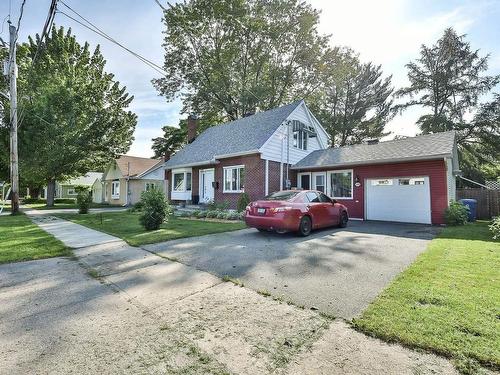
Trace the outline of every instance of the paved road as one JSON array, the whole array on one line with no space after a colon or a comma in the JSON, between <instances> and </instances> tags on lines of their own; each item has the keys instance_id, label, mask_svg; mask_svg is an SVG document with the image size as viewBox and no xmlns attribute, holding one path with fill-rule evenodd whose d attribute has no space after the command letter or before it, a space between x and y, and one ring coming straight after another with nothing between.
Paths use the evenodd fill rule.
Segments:
<instances>
[{"instance_id":1,"label":"paved road","mask_svg":"<svg viewBox=\"0 0 500 375\"><path fill-rule=\"evenodd\" d=\"M352 221L346 229L328 229L317 232L305 239L291 234L281 235L270 233L260 233L253 229L174 241L144 246L148 250L163 256L174 258L183 263L220 276L229 275L243 281L245 285L255 290L265 290L276 296L283 296L297 304L309 307L316 307L321 311L349 319L361 313L368 305L395 276L413 262L417 255L422 252L439 229L422 225Z\"/></svg>"}]
</instances>

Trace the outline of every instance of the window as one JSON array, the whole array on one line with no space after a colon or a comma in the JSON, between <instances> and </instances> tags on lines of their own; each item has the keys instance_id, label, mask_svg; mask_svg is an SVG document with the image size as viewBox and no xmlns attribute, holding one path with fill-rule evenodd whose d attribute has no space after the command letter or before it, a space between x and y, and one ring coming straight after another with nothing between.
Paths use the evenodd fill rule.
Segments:
<instances>
[{"instance_id":1,"label":"window","mask_svg":"<svg viewBox=\"0 0 500 375\"><path fill-rule=\"evenodd\" d=\"M74 188L70 188L67 190L67 194L70 195L77 195L77 194Z\"/></svg>"},{"instance_id":2,"label":"window","mask_svg":"<svg viewBox=\"0 0 500 375\"><path fill-rule=\"evenodd\" d=\"M371 183L372 186L388 186L393 185L393 180L391 179L382 179L378 180L372 180Z\"/></svg>"},{"instance_id":3,"label":"window","mask_svg":"<svg viewBox=\"0 0 500 375\"><path fill-rule=\"evenodd\" d=\"M292 120L293 143L293 147L298 148L303 150L307 150L309 134L314 132L312 128L307 126L301 122L296 120Z\"/></svg>"},{"instance_id":4,"label":"window","mask_svg":"<svg viewBox=\"0 0 500 375\"><path fill-rule=\"evenodd\" d=\"M325 203L330 203L332 202L330 198L324 194L322 193L320 193L319 196L320 202Z\"/></svg>"},{"instance_id":5,"label":"window","mask_svg":"<svg viewBox=\"0 0 500 375\"><path fill-rule=\"evenodd\" d=\"M310 174L308 173L304 173L306 174L299 174L299 178L300 188L304 190L309 190L310 188Z\"/></svg>"},{"instance_id":6,"label":"window","mask_svg":"<svg viewBox=\"0 0 500 375\"><path fill-rule=\"evenodd\" d=\"M239 193L244 191L244 187L245 171L244 166L234 166L230 167L224 167L224 181L223 192L235 192Z\"/></svg>"},{"instance_id":7,"label":"window","mask_svg":"<svg viewBox=\"0 0 500 375\"><path fill-rule=\"evenodd\" d=\"M317 193L313 192L308 192L307 191L306 196L310 202L317 203L321 202L320 201L320 200Z\"/></svg>"},{"instance_id":8,"label":"window","mask_svg":"<svg viewBox=\"0 0 500 375\"><path fill-rule=\"evenodd\" d=\"M330 172L330 193L329 195L333 198L340 198L338 199L347 198L352 198L352 171L339 171L335 172Z\"/></svg>"},{"instance_id":9,"label":"window","mask_svg":"<svg viewBox=\"0 0 500 375\"><path fill-rule=\"evenodd\" d=\"M191 171L181 171L177 172L173 172L173 178L172 191L179 192L184 192L191 191L192 187L192 175Z\"/></svg>"},{"instance_id":10,"label":"window","mask_svg":"<svg viewBox=\"0 0 500 375\"><path fill-rule=\"evenodd\" d=\"M321 193L325 193L326 189L325 188L325 175L323 174L318 174L314 176L315 188L317 190L323 192Z\"/></svg>"},{"instance_id":11,"label":"window","mask_svg":"<svg viewBox=\"0 0 500 375\"><path fill-rule=\"evenodd\" d=\"M299 191L278 191L280 192L275 192L270 194L263 199L266 200L271 201L282 200L290 200L296 197L299 193Z\"/></svg>"},{"instance_id":12,"label":"window","mask_svg":"<svg viewBox=\"0 0 500 375\"><path fill-rule=\"evenodd\" d=\"M424 185L425 181L425 179L423 178L399 178L398 181L399 185Z\"/></svg>"},{"instance_id":13,"label":"window","mask_svg":"<svg viewBox=\"0 0 500 375\"><path fill-rule=\"evenodd\" d=\"M111 193L112 199L119 199L120 195L120 182L118 181L113 181L111 187Z\"/></svg>"},{"instance_id":14,"label":"window","mask_svg":"<svg viewBox=\"0 0 500 375\"><path fill-rule=\"evenodd\" d=\"M156 184L153 182L149 183L146 183L145 186L145 191L148 191L156 189Z\"/></svg>"}]
</instances>

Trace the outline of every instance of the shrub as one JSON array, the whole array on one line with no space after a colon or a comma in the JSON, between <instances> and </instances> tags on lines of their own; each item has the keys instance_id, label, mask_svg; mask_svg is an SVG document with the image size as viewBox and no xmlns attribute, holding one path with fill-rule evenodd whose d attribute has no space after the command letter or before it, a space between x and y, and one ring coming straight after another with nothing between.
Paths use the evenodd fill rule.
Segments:
<instances>
[{"instance_id":1,"label":"shrub","mask_svg":"<svg viewBox=\"0 0 500 375\"><path fill-rule=\"evenodd\" d=\"M171 206L169 205L165 196L159 189L152 189L141 194L142 212L139 219L141 224L147 230L157 230L165 220L167 216L171 215L173 212Z\"/></svg>"},{"instance_id":2,"label":"shrub","mask_svg":"<svg viewBox=\"0 0 500 375\"><path fill-rule=\"evenodd\" d=\"M204 218L207 217L207 211L199 211L196 216L196 217L200 218Z\"/></svg>"},{"instance_id":3,"label":"shrub","mask_svg":"<svg viewBox=\"0 0 500 375\"><path fill-rule=\"evenodd\" d=\"M215 203L214 201L210 201L207 205L208 211L219 211L223 210L224 211L228 209L230 204L229 203L227 200L221 203Z\"/></svg>"},{"instance_id":4,"label":"shrub","mask_svg":"<svg viewBox=\"0 0 500 375\"><path fill-rule=\"evenodd\" d=\"M76 199L77 203L78 209L79 214L84 214L88 213L92 198L90 194L90 190L88 189L81 188L79 189L78 190L78 194Z\"/></svg>"},{"instance_id":5,"label":"shrub","mask_svg":"<svg viewBox=\"0 0 500 375\"><path fill-rule=\"evenodd\" d=\"M492 222L489 226L489 228L493 235L493 239L500 239L500 215L492 220Z\"/></svg>"},{"instance_id":6,"label":"shrub","mask_svg":"<svg viewBox=\"0 0 500 375\"><path fill-rule=\"evenodd\" d=\"M200 212L200 210L196 210L188 213L191 215L189 216L194 217L198 217L198 216Z\"/></svg>"},{"instance_id":7,"label":"shrub","mask_svg":"<svg viewBox=\"0 0 500 375\"><path fill-rule=\"evenodd\" d=\"M75 203L75 199L73 198L55 198L54 201L54 203L69 204L73 204ZM83 189L79 189L78 192L82 190Z\"/></svg>"},{"instance_id":8,"label":"shrub","mask_svg":"<svg viewBox=\"0 0 500 375\"><path fill-rule=\"evenodd\" d=\"M250 199L247 193L246 194L245 192L240 194L237 204L237 211L239 212L244 212L247 206L250 202Z\"/></svg>"},{"instance_id":9,"label":"shrub","mask_svg":"<svg viewBox=\"0 0 500 375\"><path fill-rule=\"evenodd\" d=\"M455 201L451 201L444 214L446 224L455 226L456 225L465 225L468 218L469 208L459 202Z\"/></svg>"},{"instance_id":10,"label":"shrub","mask_svg":"<svg viewBox=\"0 0 500 375\"><path fill-rule=\"evenodd\" d=\"M206 217L209 218L216 218L218 214L218 211L214 210L211 210L207 211Z\"/></svg>"},{"instance_id":11,"label":"shrub","mask_svg":"<svg viewBox=\"0 0 500 375\"><path fill-rule=\"evenodd\" d=\"M218 211L217 214L216 218L219 219L225 219L226 217L226 211Z\"/></svg>"},{"instance_id":12,"label":"shrub","mask_svg":"<svg viewBox=\"0 0 500 375\"><path fill-rule=\"evenodd\" d=\"M44 204L46 203L46 199L44 199L33 197L26 197L22 199L22 202L25 204Z\"/></svg>"}]
</instances>

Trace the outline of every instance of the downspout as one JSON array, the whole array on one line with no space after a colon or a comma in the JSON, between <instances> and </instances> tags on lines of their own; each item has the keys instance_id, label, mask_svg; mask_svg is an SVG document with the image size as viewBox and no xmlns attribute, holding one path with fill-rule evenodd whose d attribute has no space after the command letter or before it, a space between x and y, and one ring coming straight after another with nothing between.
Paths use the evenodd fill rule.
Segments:
<instances>
[{"instance_id":1,"label":"downspout","mask_svg":"<svg viewBox=\"0 0 500 375\"><path fill-rule=\"evenodd\" d=\"M287 121L287 156L286 175L286 188L289 189L291 185L289 179L289 159L290 149L289 145L290 137L290 121Z\"/></svg>"}]
</instances>

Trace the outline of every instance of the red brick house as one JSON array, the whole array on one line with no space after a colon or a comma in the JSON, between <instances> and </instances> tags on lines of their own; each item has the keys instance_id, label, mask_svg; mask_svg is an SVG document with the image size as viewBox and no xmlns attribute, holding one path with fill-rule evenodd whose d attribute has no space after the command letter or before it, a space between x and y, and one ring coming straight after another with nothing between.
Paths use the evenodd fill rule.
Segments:
<instances>
[{"instance_id":1,"label":"red brick house","mask_svg":"<svg viewBox=\"0 0 500 375\"><path fill-rule=\"evenodd\" d=\"M307 107L304 101L300 100L285 106L262 112L230 122L209 128L195 138L196 119L188 118L188 144L165 162L168 198L173 201L210 202L228 202L231 208L235 208L240 194L245 191L253 201L272 192L296 185L290 167L315 150L325 149L328 145L328 137L326 132Z\"/></svg>"},{"instance_id":2,"label":"red brick house","mask_svg":"<svg viewBox=\"0 0 500 375\"><path fill-rule=\"evenodd\" d=\"M455 199L455 176L458 172L458 159L454 132L446 132L378 143L378 142L337 148L328 148L329 140L325 130L310 111L303 100L288 105L242 118L238 120L209 128L196 137L196 119L188 118L188 144L164 163L168 198L175 202L228 202L231 208L235 208L240 194L245 191L252 200L257 200L271 192L284 189L288 187L319 190L347 205L351 219L395 221L434 224L443 224L443 213L449 201Z\"/></svg>"}]
</instances>

